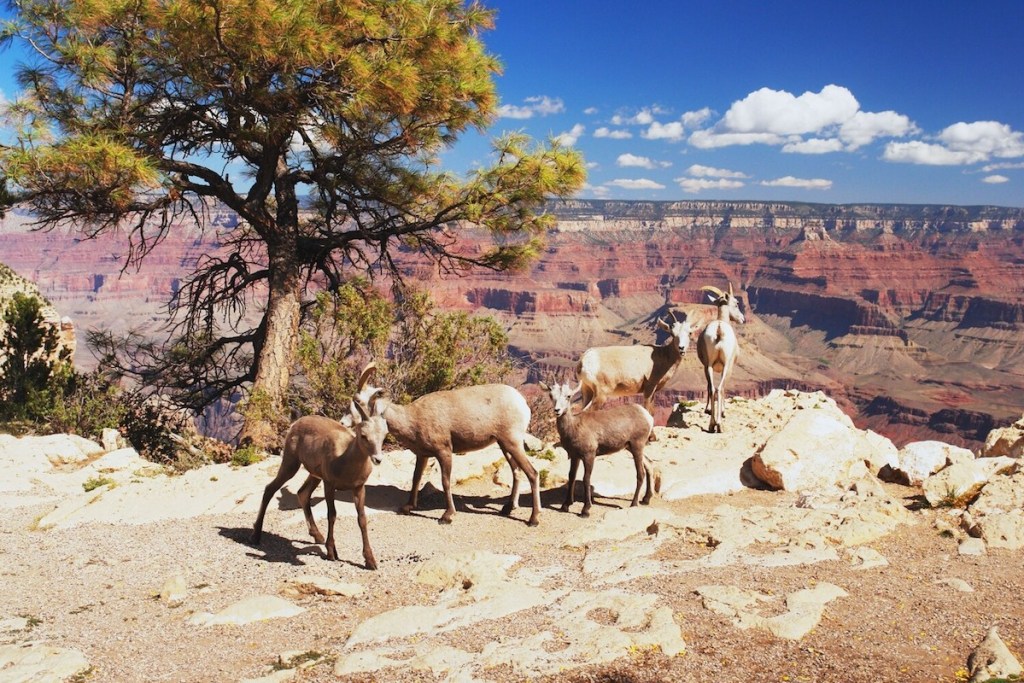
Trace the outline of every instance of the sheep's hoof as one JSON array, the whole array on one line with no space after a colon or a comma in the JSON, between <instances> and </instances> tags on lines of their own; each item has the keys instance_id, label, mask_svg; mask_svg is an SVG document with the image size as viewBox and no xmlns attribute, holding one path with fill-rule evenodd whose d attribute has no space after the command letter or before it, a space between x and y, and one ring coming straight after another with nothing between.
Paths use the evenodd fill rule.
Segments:
<instances>
[{"instance_id":1,"label":"sheep's hoof","mask_svg":"<svg viewBox=\"0 0 1024 683\"><path fill-rule=\"evenodd\" d=\"M325 544L325 538L321 533L317 532L318 533L310 533L316 544Z\"/></svg>"},{"instance_id":2,"label":"sheep's hoof","mask_svg":"<svg viewBox=\"0 0 1024 683\"><path fill-rule=\"evenodd\" d=\"M339 558L336 549L332 548L327 548L326 559L329 561L339 561Z\"/></svg>"},{"instance_id":3,"label":"sheep's hoof","mask_svg":"<svg viewBox=\"0 0 1024 683\"><path fill-rule=\"evenodd\" d=\"M652 431L649 436L648 438L648 442L654 442L658 441L656 434Z\"/></svg>"},{"instance_id":4,"label":"sheep's hoof","mask_svg":"<svg viewBox=\"0 0 1024 683\"><path fill-rule=\"evenodd\" d=\"M511 516L513 509L512 503L507 503L501 508L500 514L504 516Z\"/></svg>"},{"instance_id":5,"label":"sheep's hoof","mask_svg":"<svg viewBox=\"0 0 1024 683\"><path fill-rule=\"evenodd\" d=\"M378 568L377 562L372 558L368 558L366 561L366 570L377 570Z\"/></svg>"},{"instance_id":6,"label":"sheep's hoof","mask_svg":"<svg viewBox=\"0 0 1024 683\"><path fill-rule=\"evenodd\" d=\"M535 517L531 517L527 524L530 527L535 527L539 526L539 519Z\"/></svg>"},{"instance_id":7,"label":"sheep's hoof","mask_svg":"<svg viewBox=\"0 0 1024 683\"><path fill-rule=\"evenodd\" d=\"M579 516L585 518L589 518L590 514L589 510L582 510Z\"/></svg>"},{"instance_id":8,"label":"sheep's hoof","mask_svg":"<svg viewBox=\"0 0 1024 683\"><path fill-rule=\"evenodd\" d=\"M559 508L561 512L565 513L569 512L570 508L570 504L564 504Z\"/></svg>"},{"instance_id":9,"label":"sheep's hoof","mask_svg":"<svg viewBox=\"0 0 1024 683\"><path fill-rule=\"evenodd\" d=\"M452 523L452 517L447 515L443 515L438 521L439 524L444 525L448 525Z\"/></svg>"},{"instance_id":10,"label":"sheep's hoof","mask_svg":"<svg viewBox=\"0 0 1024 683\"><path fill-rule=\"evenodd\" d=\"M406 504L398 509L398 514L404 515L408 515L412 513L415 508L410 504Z\"/></svg>"}]
</instances>

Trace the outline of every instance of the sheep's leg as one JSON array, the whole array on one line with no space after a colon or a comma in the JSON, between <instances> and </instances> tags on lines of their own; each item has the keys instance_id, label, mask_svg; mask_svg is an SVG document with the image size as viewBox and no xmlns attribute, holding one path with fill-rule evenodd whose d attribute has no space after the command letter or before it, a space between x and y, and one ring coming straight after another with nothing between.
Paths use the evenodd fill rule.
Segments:
<instances>
[{"instance_id":1,"label":"sheep's leg","mask_svg":"<svg viewBox=\"0 0 1024 683\"><path fill-rule=\"evenodd\" d=\"M710 361L704 368L704 372L706 380L707 390L707 401L705 410L705 414L712 415L713 413L713 401L714 393L713 372L712 363Z\"/></svg>"},{"instance_id":2,"label":"sheep's leg","mask_svg":"<svg viewBox=\"0 0 1024 683\"><path fill-rule=\"evenodd\" d=\"M584 506L579 516L586 518L590 516L590 511L592 504L591 476L595 459L595 455L583 456L584 476L584 487L585 491Z\"/></svg>"},{"instance_id":3,"label":"sheep's leg","mask_svg":"<svg viewBox=\"0 0 1024 683\"><path fill-rule=\"evenodd\" d=\"M365 486L358 486L353 492L358 524L361 532L363 548L363 556L366 564L366 568L370 570L377 570L377 564L370 543L368 535L368 524L365 509Z\"/></svg>"},{"instance_id":4,"label":"sheep's leg","mask_svg":"<svg viewBox=\"0 0 1024 683\"><path fill-rule=\"evenodd\" d=\"M639 498L645 477L645 468L643 458L643 447L641 442L633 445L630 449L631 454L633 455L636 472L636 486L633 498L631 503L631 507L637 507L639 503ZM648 504L650 493L650 485L648 485L648 498L645 498L644 503Z\"/></svg>"},{"instance_id":5,"label":"sheep's leg","mask_svg":"<svg viewBox=\"0 0 1024 683\"><path fill-rule=\"evenodd\" d=\"M576 476L579 463L579 459L574 457L570 457L570 466L568 476L568 480L566 496L561 509L562 512L568 512L571 506L574 502L574 493Z\"/></svg>"},{"instance_id":6,"label":"sheep's leg","mask_svg":"<svg viewBox=\"0 0 1024 683\"><path fill-rule=\"evenodd\" d=\"M324 543L324 536L316 526L316 521L313 520L313 507L310 503L310 500L316 491L316 487L320 485L320 478L310 474L299 488L299 492L296 495L302 508L302 512L306 517L306 526L309 530L309 535L312 536L315 543Z\"/></svg>"},{"instance_id":7,"label":"sheep's leg","mask_svg":"<svg viewBox=\"0 0 1024 683\"><path fill-rule=\"evenodd\" d=\"M271 499L283 485L297 473L302 463L297 459L287 458L283 459L276 476L265 488L259 512L254 525L254 529L251 539L252 544L257 545L261 542L262 528L266 511Z\"/></svg>"},{"instance_id":8,"label":"sheep's leg","mask_svg":"<svg viewBox=\"0 0 1024 683\"><path fill-rule=\"evenodd\" d=\"M656 387L651 391L650 395L644 393L644 408L653 416L654 414L654 394L660 387ZM647 441L652 442L658 441L652 425L652 428L648 436Z\"/></svg>"},{"instance_id":9,"label":"sheep's leg","mask_svg":"<svg viewBox=\"0 0 1024 683\"><path fill-rule=\"evenodd\" d=\"M502 508L501 513L506 516L510 516L513 510L518 509L518 496L520 480L519 479L519 471L517 466L509 451L499 444L505 458L510 467L512 480L510 497L506 504Z\"/></svg>"},{"instance_id":10,"label":"sheep's leg","mask_svg":"<svg viewBox=\"0 0 1024 683\"><path fill-rule=\"evenodd\" d=\"M644 497L641 502L644 505L649 505L653 497L654 479L654 474L653 469L646 458L643 461L643 466L646 483L646 492Z\"/></svg>"},{"instance_id":11,"label":"sheep's leg","mask_svg":"<svg viewBox=\"0 0 1024 683\"><path fill-rule=\"evenodd\" d=\"M527 526L535 526L539 525L540 503L540 490L538 473L529 460L521 443L510 443L500 444L503 450L508 452L516 466L524 472L531 486L532 500L532 512ZM513 478L515 481L515 467L513 467Z\"/></svg>"},{"instance_id":12,"label":"sheep's leg","mask_svg":"<svg viewBox=\"0 0 1024 683\"><path fill-rule=\"evenodd\" d=\"M328 511L328 531L326 541L327 560L335 561L339 560L336 548L334 536L335 524L337 515L335 497L335 486L324 480L325 497Z\"/></svg>"},{"instance_id":13,"label":"sheep's leg","mask_svg":"<svg viewBox=\"0 0 1024 683\"><path fill-rule=\"evenodd\" d=\"M427 461L427 457L416 454L416 462L414 467L414 471L410 496L408 503L399 509L399 514L409 514L417 508L420 485Z\"/></svg>"},{"instance_id":14,"label":"sheep's leg","mask_svg":"<svg viewBox=\"0 0 1024 683\"><path fill-rule=\"evenodd\" d=\"M441 471L442 486L446 497L447 506L446 510L438 521L439 524L450 524L455 513L454 501L450 483L452 464L452 455L451 451L445 450L437 455Z\"/></svg>"}]
</instances>

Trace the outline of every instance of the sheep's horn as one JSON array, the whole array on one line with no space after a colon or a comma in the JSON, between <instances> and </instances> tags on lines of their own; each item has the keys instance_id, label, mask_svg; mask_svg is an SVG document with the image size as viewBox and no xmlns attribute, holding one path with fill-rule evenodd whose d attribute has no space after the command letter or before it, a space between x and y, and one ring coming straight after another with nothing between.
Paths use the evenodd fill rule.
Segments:
<instances>
[{"instance_id":1,"label":"sheep's horn","mask_svg":"<svg viewBox=\"0 0 1024 683\"><path fill-rule=\"evenodd\" d=\"M378 410L378 400L384 392L384 388L376 388L370 395L367 404L368 412L375 414L379 414L383 411Z\"/></svg>"},{"instance_id":2,"label":"sheep's horn","mask_svg":"<svg viewBox=\"0 0 1024 683\"><path fill-rule=\"evenodd\" d=\"M577 384L577 386L570 392L570 397L572 397L579 393L580 393L582 386L582 382L581 382Z\"/></svg>"},{"instance_id":3,"label":"sheep's horn","mask_svg":"<svg viewBox=\"0 0 1024 683\"><path fill-rule=\"evenodd\" d=\"M352 399L352 404L356 409L359 413L363 421L365 421L369 419L368 411L364 406L361 400L357 397Z\"/></svg>"},{"instance_id":4,"label":"sheep's horn","mask_svg":"<svg viewBox=\"0 0 1024 683\"><path fill-rule=\"evenodd\" d=\"M729 283L729 296L732 297L734 296L733 291L733 287L731 281Z\"/></svg>"},{"instance_id":5,"label":"sheep's horn","mask_svg":"<svg viewBox=\"0 0 1024 683\"><path fill-rule=\"evenodd\" d=\"M670 309L669 308L669 313L674 323L675 322L679 322L678 318L677 318L674 310Z\"/></svg>"},{"instance_id":6,"label":"sheep's horn","mask_svg":"<svg viewBox=\"0 0 1024 683\"><path fill-rule=\"evenodd\" d=\"M356 393L362 390L368 380L372 377L376 370L376 365L374 361L370 361L363 370L358 381L357 386Z\"/></svg>"},{"instance_id":7,"label":"sheep's horn","mask_svg":"<svg viewBox=\"0 0 1024 683\"><path fill-rule=\"evenodd\" d=\"M713 293L715 296L720 297L724 296L724 294L719 288L712 286L706 285L700 287L701 290Z\"/></svg>"},{"instance_id":8,"label":"sheep's horn","mask_svg":"<svg viewBox=\"0 0 1024 683\"><path fill-rule=\"evenodd\" d=\"M538 384L542 390L547 391L545 392L550 391L550 387L544 382L539 380Z\"/></svg>"}]
</instances>

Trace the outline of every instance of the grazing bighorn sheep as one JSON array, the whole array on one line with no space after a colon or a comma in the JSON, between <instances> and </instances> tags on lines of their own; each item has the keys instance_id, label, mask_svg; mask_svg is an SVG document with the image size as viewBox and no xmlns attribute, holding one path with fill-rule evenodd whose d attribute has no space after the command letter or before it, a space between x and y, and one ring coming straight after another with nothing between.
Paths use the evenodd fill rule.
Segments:
<instances>
[{"instance_id":1,"label":"grazing bighorn sheep","mask_svg":"<svg viewBox=\"0 0 1024 683\"><path fill-rule=\"evenodd\" d=\"M562 446L570 457L570 465L566 498L560 510L567 512L574 501L575 480L579 462L583 461L585 498L581 516L588 518L592 504L591 477L596 456L627 450L633 455L636 471L636 486L631 506L638 506L641 488L646 478L647 486L643 504L649 504L652 496L653 476L652 468L643 454L644 447L653 428L653 418L647 410L636 404L626 404L599 411L594 410L573 414L571 405L573 396L580 391L580 385L573 389L567 384L548 385L541 381L539 385L551 398L556 416L556 424Z\"/></svg>"},{"instance_id":2,"label":"grazing bighorn sheep","mask_svg":"<svg viewBox=\"0 0 1024 683\"><path fill-rule=\"evenodd\" d=\"M657 328L669 332L671 339L663 345L645 344L641 345L595 347L584 352L577 366L577 373L582 389L584 411L592 407L600 408L609 397L642 393L644 397L644 409L653 414L654 395L672 378L690 342L690 324L685 313L680 320L671 310L672 325L659 318L657 322Z\"/></svg>"},{"instance_id":3,"label":"grazing bighorn sheep","mask_svg":"<svg viewBox=\"0 0 1024 683\"><path fill-rule=\"evenodd\" d=\"M353 415L354 426L350 428L330 418L315 415L302 417L292 424L286 435L280 467L274 479L266 486L252 536L252 543L257 546L261 540L263 521L269 503L278 490L304 466L310 474L297 492L297 496L304 513L309 532L316 542L325 544L327 560L338 560L334 537L336 511L334 495L336 490L352 490L363 546L363 555L367 569L377 569L377 564L369 541L365 508L365 485L374 465L380 465L383 442L387 434L387 424L380 414L371 414L360 400L354 400L353 406L358 416ZM324 484L328 515L328 533L325 541L314 520L311 508L311 497L322 479ZM365 379L372 364L363 373Z\"/></svg>"},{"instance_id":4,"label":"grazing bighorn sheep","mask_svg":"<svg viewBox=\"0 0 1024 683\"><path fill-rule=\"evenodd\" d=\"M399 510L399 514L408 514L418 507L419 488L428 458L435 457L440 464L443 487L448 506L439 520L441 524L451 523L455 510L450 481L453 454L479 450L497 442L511 469L512 481L510 500L503 506L502 513L507 516L518 507L519 469L523 470L530 483L533 503L529 526L535 526L539 523L540 497L538 474L526 455L524 443L532 413L525 399L514 387L502 384L487 384L435 392L425 395L406 405L398 405L384 398L365 399L386 421L390 432L397 442L417 455L409 501ZM358 394L357 398L373 394L380 390L368 385Z\"/></svg>"},{"instance_id":5,"label":"grazing bighorn sheep","mask_svg":"<svg viewBox=\"0 0 1024 683\"><path fill-rule=\"evenodd\" d=\"M722 433L721 421L724 415L724 384L732 369L738 355L739 347L736 334L730 322L745 323L745 318L739 307L730 281L728 295L714 286L703 286L699 289L708 292L712 303L717 306L718 317L704 328L697 340L697 349L698 357L703 366L707 385L708 398L705 412L711 415L708 431ZM717 384L714 383L714 372L720 372L720 378Z\"/></svg>"}]
</instances>

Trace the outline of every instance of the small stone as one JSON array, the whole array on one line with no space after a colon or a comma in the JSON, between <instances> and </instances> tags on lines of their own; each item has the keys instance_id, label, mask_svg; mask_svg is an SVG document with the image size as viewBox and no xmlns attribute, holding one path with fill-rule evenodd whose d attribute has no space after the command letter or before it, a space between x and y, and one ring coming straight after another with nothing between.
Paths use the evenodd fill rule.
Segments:
<instances>
[{"instance_id":1,"label":"small stone","mask_svg":"<svg viewBox=\"0 0 1024 683\"><path fill-rule=\"evenodd\" d=\"M959 544L958 549L959 555L972 556L986 555L986 547L984 541L979 538L966 538Z\"/></svg>"},{"instance_id":2,"label":"small stone","mask_svg":"<svg viewBox=\"0 0 1024 683\"><path fill-rule=\"evenodd\" d=\"M180 605L187 597L188 592L186 582L182 575L176 574L166 580L160 590L159 595L162 602L172 607Z\"/></svg>"}]
</instances>

